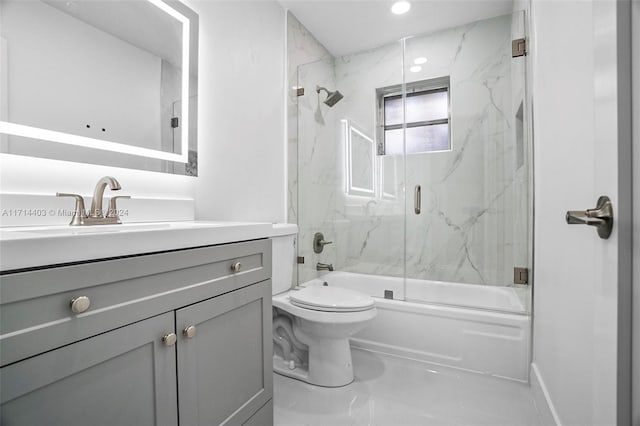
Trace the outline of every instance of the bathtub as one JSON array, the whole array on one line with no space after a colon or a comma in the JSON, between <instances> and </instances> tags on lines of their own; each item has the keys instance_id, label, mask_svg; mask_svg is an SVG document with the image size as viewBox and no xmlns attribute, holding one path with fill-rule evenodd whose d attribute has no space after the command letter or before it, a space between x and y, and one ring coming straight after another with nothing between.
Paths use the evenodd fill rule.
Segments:
<instances>
[{"instance_id":1,"label":"bathtub","mask_svg":"<svg viewBox=\"0 0 640 426\"><path fill-rule=\"evenodd\" d=\"M385 291L392 291L395 298L404 296L403 278L391 277L336 271L324 275L303 285L322 285L325 281L330 286L343 287L359 291L375 297L378 314L369 327L355 335L351 340L351 346L359 348L526 382L529 377L531 320L514 288L510 288L439 282L411 279L406 279L407 300L384 299Z\"/></svg>"}]
</instances>

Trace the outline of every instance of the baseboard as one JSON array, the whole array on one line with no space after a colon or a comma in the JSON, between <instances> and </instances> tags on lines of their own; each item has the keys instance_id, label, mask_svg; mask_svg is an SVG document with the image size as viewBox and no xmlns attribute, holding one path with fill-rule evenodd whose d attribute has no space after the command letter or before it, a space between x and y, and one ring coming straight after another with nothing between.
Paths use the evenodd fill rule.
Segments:
<instances>
[{"instance_id":1,"label":"baseboard","mask_svg":"<svg viewBox=\"0 0 640 426\"><path fill-rule=\"evenodd\" d=\"M554 406L551 400L547 389L536 364L532 362L530 373L531 387L532 395L541 420L541 424L552 426L562 426Z\"/></svg>"}]
</instances>

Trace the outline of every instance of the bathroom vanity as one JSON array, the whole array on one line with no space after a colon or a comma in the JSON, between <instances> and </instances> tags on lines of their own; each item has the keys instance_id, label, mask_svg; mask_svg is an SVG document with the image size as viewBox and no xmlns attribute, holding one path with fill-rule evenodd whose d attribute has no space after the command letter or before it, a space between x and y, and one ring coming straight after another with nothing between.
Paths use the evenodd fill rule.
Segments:
<instances>
[{"instance_id":1,"label":"bathroom vanity","mask_svg":"<svg viewBox=\"0 0 640 426\"><path fill-rule=\"evenodd\" d=\"M234 233L222 224L197 224L191 226L125 230L106 233L94 229L93 234L70 234L61 230L58 234L44 228L29 231L2 230L3 270L0 280L0 422L4 424L95 425L165 425L272 424L271 323L271 245L269 224L229 224L238 228ZM78 243L78 255L68 251L69 262L52 264L46 261L46 251L56 246L55 238L63 248L71 241ZM3 260L7 248L23 247L33 245L33 257L21 250L24 257L36 259L41 265L20 265L20 259ZM105 247L94 252L90 245L92 238ZM112 255L123 241L129 241L128 247L120 247L121 256ZM59 262L61 254L57 252L50 255Z\"/></svg>"}]
</instances>

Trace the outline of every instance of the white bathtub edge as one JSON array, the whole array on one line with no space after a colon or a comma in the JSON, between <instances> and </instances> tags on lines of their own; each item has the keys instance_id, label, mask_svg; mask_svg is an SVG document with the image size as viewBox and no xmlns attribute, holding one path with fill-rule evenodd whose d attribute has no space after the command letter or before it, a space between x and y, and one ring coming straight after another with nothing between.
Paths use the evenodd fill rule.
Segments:
<instances>
[{"instance_id":1,"label":"white bathtub edge","mask_svg":"<svg viewBox=\"0 0 640 426\"><path fill-rule=\"evenodd\" d=\"M453 363L447 363L446 359L460 361L459 359L418 351L400 347L378 343L373 341L362 339L350 338L350 345L354 348L371 352L384 354L432 365L440 366L473 373L480 374L520 383L527 383L527 380L523 380L516 378L497 374L493 374L478 370L466 368L458 366ZM438 358L444 360L440 363L432 358Z\"/></svg>"},{"instance_id":2,"label":"white bathtub edge","mask_svg":"<svg viewBox=\"0 0 640 426\"><path fill-rule=\"evenodd\" d=\"M422 313L427 308L437 313L442 316L449 317L453 315L456 318L461 318L461 313L465 319L471 316L475 319L480 318L484 318L492 320L499 318L513 323L526 324L530 321L530 315L522 313L479 309L474 309L473 307L449 305L389 299L384 299L376 298L376 306L382 306L386 309L398 312Z\"/></svg>"},{"instance_id":3,"label":"white bathtub edge","mask_svg":"<svg viewBox=\"0 0 640 426\"><path fill-rule=\"evenodd\" d=\"M452 366L452 363L446 363L447 360L451 362L460 360L459 358L449 357L410 349L402 347L385 344L369 340L355 338L351 337L350 340L350 345L356 348L380 353L417 361L446 366ZM441 362L434 361L433 358L441 359L443 361ZM458 367L453 367L467 371L474 371Z\"/></svg>"},{"instance_id":4,"label":"white bathtub edge","mask_svg":"<svg viewBox=\"0 0 640 426\"><path fill-rule=\"evenodd\" d=\"M535 404L541 419L541 424L560 426L562 425L549 395L547 388L535 362L531 363L530 375L531 389Z\"/></svg>"}]
</instances>

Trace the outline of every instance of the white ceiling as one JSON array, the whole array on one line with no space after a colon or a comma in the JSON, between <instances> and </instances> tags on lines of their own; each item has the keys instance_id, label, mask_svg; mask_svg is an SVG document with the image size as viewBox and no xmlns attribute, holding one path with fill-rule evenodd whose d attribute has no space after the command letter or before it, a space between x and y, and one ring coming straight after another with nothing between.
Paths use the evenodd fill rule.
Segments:
<instances>
[{"instance_id":1,"label":"white ceiling","mask_svg":"<svg viewBox=\"0 0 640 426\"><path fill-rule=\"evenodd\" d=\"M280 0L281 4L292 12L305 27L335 56L340 56L377 47L407 36L421 34L506 14L511 13L513 8L513 0L414 0L410 11L404 15L393 15L390 10L393 0Z\"/></svg>"}]
</instances>

